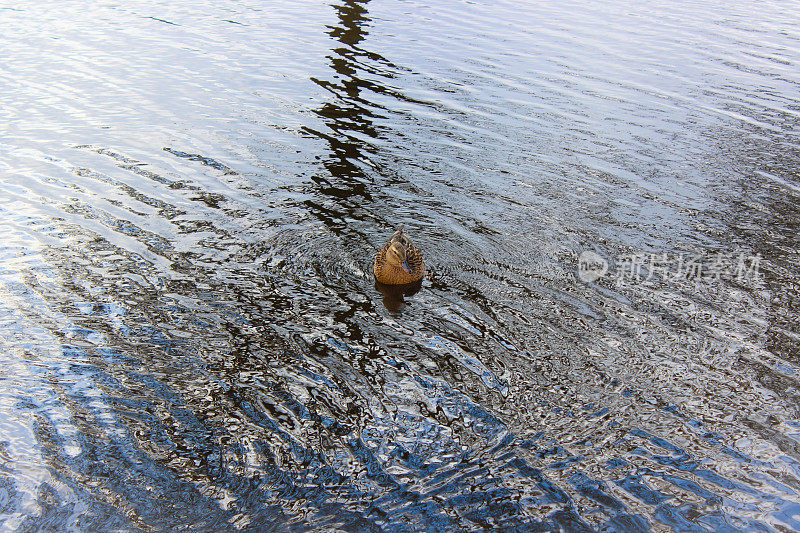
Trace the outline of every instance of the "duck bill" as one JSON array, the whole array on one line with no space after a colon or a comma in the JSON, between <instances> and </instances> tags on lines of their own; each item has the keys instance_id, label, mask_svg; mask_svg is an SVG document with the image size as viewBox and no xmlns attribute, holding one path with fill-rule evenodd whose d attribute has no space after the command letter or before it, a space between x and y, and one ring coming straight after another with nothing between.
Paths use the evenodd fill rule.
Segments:
<instances>
[{"instance_id":1,"label":"duck bill","mask_svg":"<svg viewBox=\"0 0 800 533\"><path fill-rule=\"evenodd\" d=\"M404 260L401 262L401 266L404 271L409 274L413 273L412 272L412 271L408 264L406 260Z\"/></svg>"}]
</instances>

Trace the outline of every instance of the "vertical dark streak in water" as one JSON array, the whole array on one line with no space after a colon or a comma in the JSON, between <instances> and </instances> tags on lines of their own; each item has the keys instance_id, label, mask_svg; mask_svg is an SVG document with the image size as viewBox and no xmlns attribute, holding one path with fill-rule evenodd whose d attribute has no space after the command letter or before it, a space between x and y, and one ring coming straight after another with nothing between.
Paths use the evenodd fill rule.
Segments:
<instances>
[{"instance_id":1,"label":"vertical dark streak in water","mask_svg":"<svg viewBox=\"0 0 800 533\"><path fill-rule=\"evenodd\" d=\"M323 121L330 133L320 131L304 126L303 131L328 143L331 153L323 157L322 163L328 175L313 177L317 191L323 200L333 200L335 207L328 207L309 201L305 205L329 227L336 232L346 231L349 220L362 218L371 211L365 208L373 202L370 178L358 163L368 165L372 171L377 170L368 156L376 151L361 137L378 138L378 132L372 120L377 116L365 106L369 103L359 97L362 90L374 87L357 77L360 59L374 61L373 55L361 51L357 46L368 34L367 0L361 1L354 0L333 5L340 24L330 28L329 35L343 45L332 50L333 55L327 57L335 74L336 81L327 81L316 78L310 79L331 93L335 99L314 111Z\"/></svg>"}]
</instances>

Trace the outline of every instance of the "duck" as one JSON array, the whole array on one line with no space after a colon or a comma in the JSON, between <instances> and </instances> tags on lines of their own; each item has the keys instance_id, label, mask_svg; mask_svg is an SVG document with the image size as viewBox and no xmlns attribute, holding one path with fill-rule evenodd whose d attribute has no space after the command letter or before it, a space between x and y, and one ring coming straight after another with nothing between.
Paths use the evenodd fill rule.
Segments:
<instances>
[{"instance_id":1,"label":"duck","mask_svg":"<svg viewBox=\"0 0 800 533\"><path fill-rule=\"evenodd\" d=\"M374 261L373 272L376 280L385 285L405 285L419 282L425 274L425 265L420 251L413 245L411 241L403 232L404 227L400 226L378 253Z\"/></svg>"}]
</instances>

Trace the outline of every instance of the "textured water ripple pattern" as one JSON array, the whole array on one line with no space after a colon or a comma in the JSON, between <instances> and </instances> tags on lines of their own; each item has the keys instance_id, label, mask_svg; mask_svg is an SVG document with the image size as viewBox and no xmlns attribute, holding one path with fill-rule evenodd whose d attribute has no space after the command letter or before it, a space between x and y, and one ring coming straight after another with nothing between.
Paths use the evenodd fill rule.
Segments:
<instances>
[{"instance_id":1,"label":"textured water ripple pattern","mask_svg":"<svg viewBox=\"0 0 800 533\"><path fill-rule=\"evenodd\" d=\"M550 3L348 0L304 2L83 3L57 1L1 3L0 290L0 529L10 531L619 531L800 531L800 339L798 243L800 212L800 28L793 5L771 2ZM626 254L741 253L761 258L759 275L744 279L672 277L583 281L576 276L578 254L589 249L614 263ZM423 251L432 274L415 295L380 292L370 276L372 256L400 223Z\"/></svg>"}]
</instances>

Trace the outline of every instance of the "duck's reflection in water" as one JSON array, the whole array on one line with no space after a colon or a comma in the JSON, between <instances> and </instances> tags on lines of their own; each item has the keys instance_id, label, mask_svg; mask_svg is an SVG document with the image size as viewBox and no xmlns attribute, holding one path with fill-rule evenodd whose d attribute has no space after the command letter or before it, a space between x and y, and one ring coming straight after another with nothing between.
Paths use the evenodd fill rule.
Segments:
<instances>
[{"instance_id":1,"label":"duck's reflection in water","mask_svg":"<svg viewBox=\"0 0 800 533\"><path fill-rule=\"evenodd\" d=\"M375 287L383 296L383 304L390 312L395 313L400 312L407 304L404 298L412 296L418 292L422 286L422 279L413 283L398 285L389 285L381 283L376 280Z\"/></svg>"}]
</instances>

